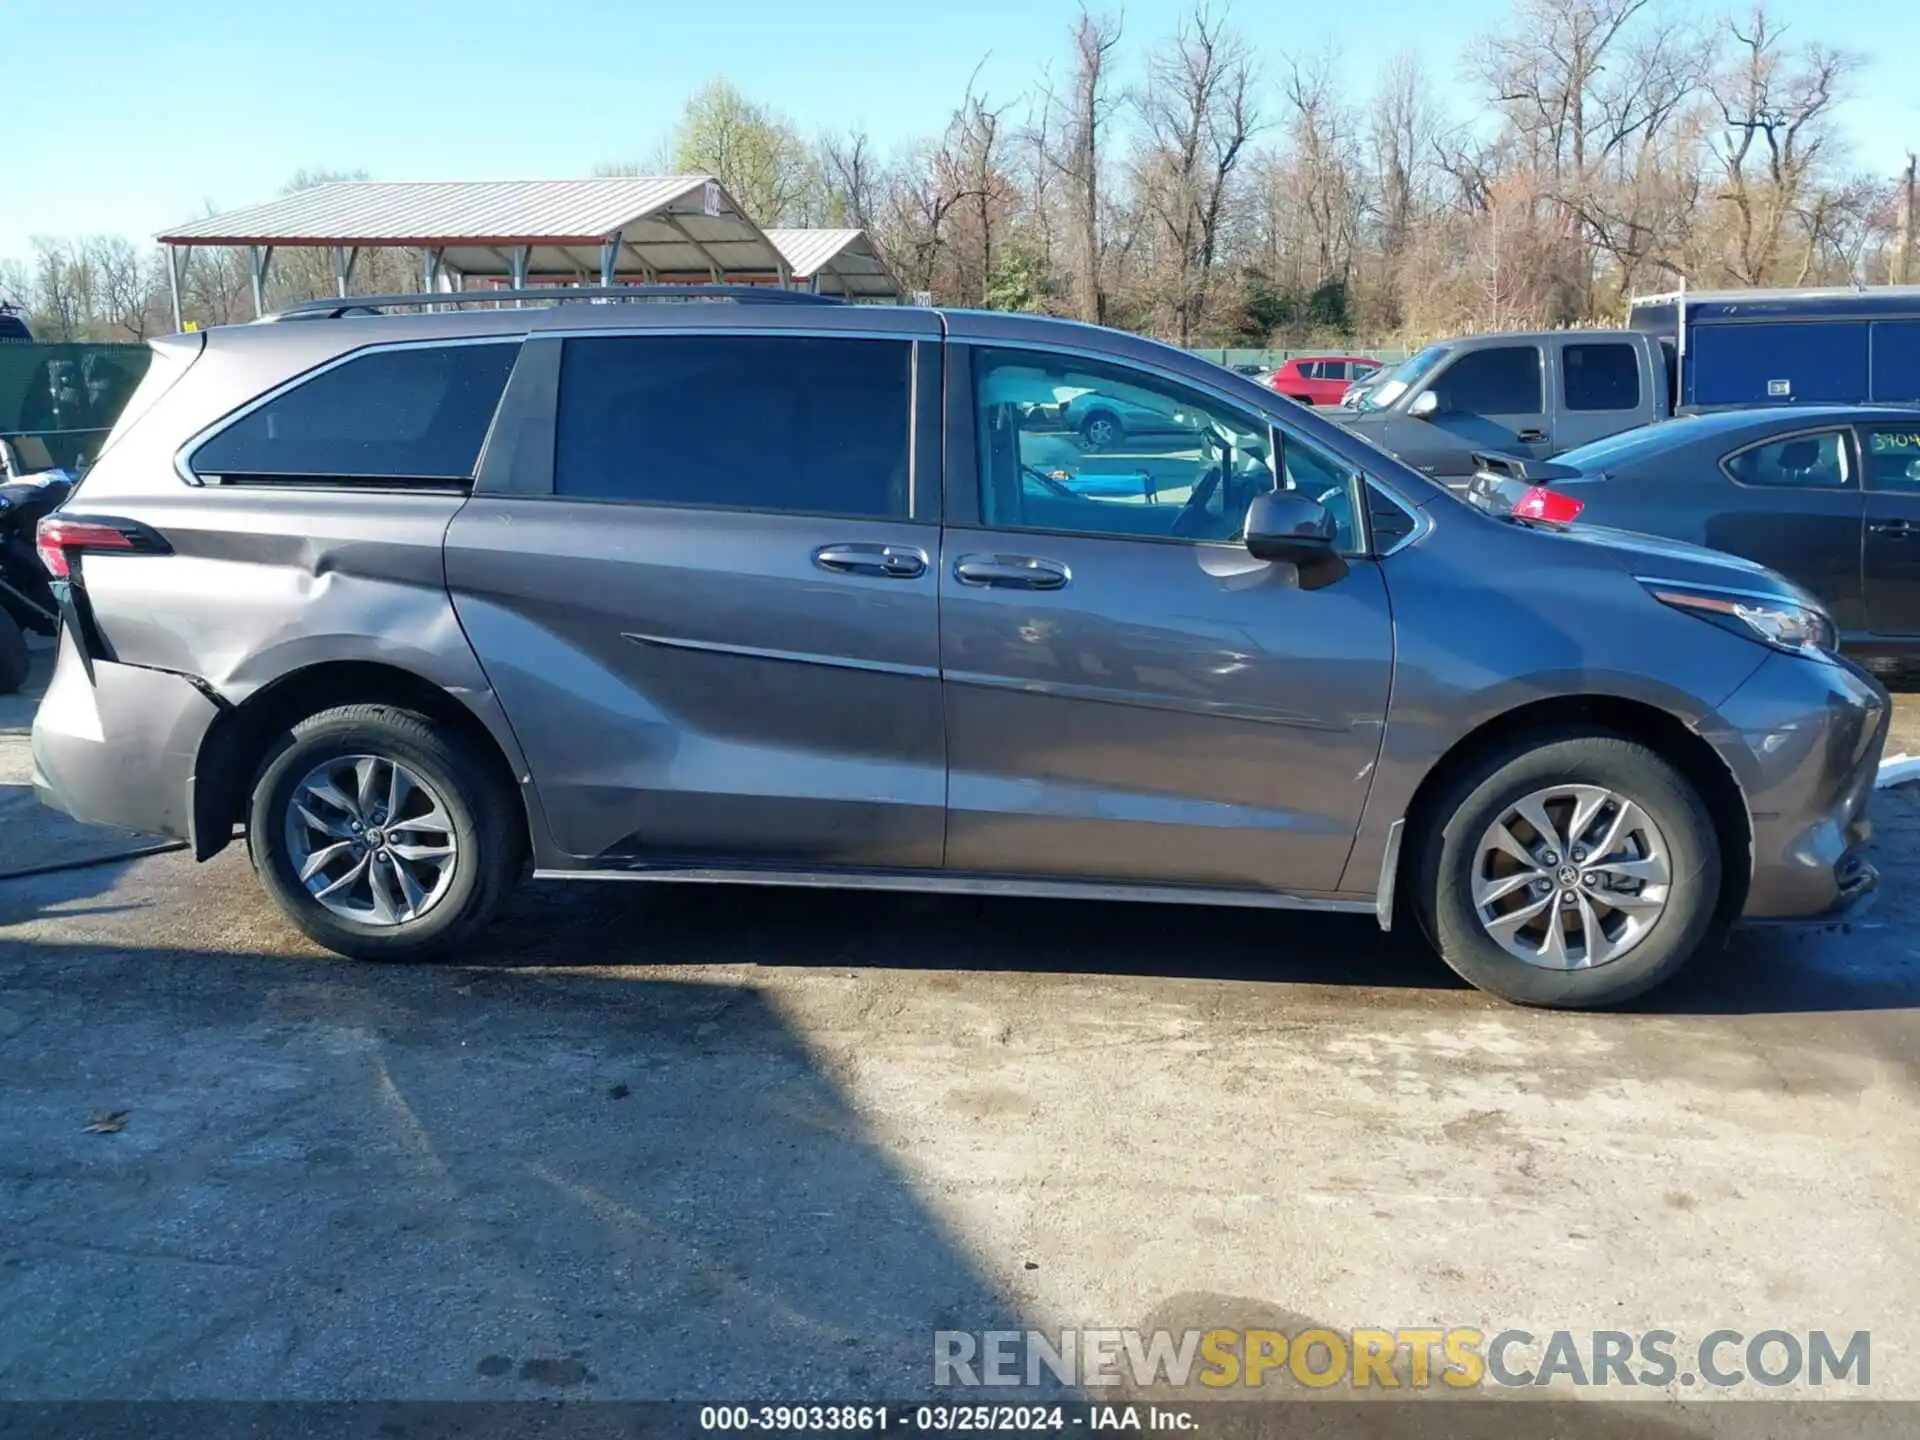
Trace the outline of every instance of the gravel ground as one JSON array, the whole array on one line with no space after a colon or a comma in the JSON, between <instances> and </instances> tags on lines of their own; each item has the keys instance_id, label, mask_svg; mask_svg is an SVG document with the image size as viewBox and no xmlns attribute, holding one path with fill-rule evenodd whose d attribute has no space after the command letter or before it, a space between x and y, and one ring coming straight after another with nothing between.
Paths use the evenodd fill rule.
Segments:
<instances>
[{"instance_id":1,"label":"gravel ground","mask_svg":"<svg viewBox=\"0 0 1920 1440\"><path fill-rule=\"evenodd\" d=\"M1143 906L639 886L528 887L474 952L439 967L369 968L320 955L269 911L237 850L199 868L180 852L0 882L0 1394L12 1398L894 1398L926 1392L934 1330L1469 1325L1486 1329L1871 1330L1873 1397L1920 1398L1920 1238L1915 1221L1920 798L1888 792L1878 802L1883 893L1867 918L1819 930L1748 931L1630 1014L1521 1012L1463 988L1418 944L1357 919ZM33 807L25 787L28 699L0 700L0 871L118 846ZM1920 707L1903 706L1901 747L1920 752Z\"/></svg>"}]
</instances>

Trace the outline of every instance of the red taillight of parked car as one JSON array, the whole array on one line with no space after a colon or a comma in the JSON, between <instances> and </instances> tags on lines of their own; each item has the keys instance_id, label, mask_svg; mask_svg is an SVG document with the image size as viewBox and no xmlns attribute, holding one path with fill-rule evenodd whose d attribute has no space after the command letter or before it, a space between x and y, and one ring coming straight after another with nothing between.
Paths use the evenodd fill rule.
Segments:
<instances>
[{"instance_id":1,"label":"red taillight of parked car","mask_svg":"<svg viewBox=\"0 0 1920 1440\"><path fill-rule=\"evenodd\" d=\"M56 579L70 579L72 554L85 551L114 551L134 553L163 553L167 547L151 532L124 522L55 515L42 518L36 529L36 550L47 571Z\"/></svg>"},{"instance_id":2,"label":"red taillight of parked car","mask_svg":"<svg viewBox=\"0 0 1920 1440\"><path fill-rule=\"evenodd\" d=\"M1583 502L1543 486L1531 486L1513 506L1510 514L1518 518L1553 524L1572 524L1584 508Z\"/></svg>"}]
</instances>

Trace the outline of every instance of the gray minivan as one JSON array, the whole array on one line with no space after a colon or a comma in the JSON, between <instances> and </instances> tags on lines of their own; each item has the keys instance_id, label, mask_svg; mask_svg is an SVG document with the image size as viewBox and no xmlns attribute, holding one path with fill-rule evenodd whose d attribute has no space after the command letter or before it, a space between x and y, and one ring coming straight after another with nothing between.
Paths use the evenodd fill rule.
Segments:
<instances>
[{"instance_id":1,"label":"gray minivan","mask_svg":"<svg viewBox=\"0 0 1920 1440\"><path fill-rule=\"evenodd\" d=\"M33 729L36 785L76 817L184 837L203 860L243 831L262 885L308 935L348 956L408 959L467 941L521 876L877 887L1305 908L1416 920L1446 961L1474 984L1527 1004L1608 1005L1659 982L1734 918L1831 915L1871 888L1865 812L1890 712L1880 686L1834 652L1832 623L1811 597L1760 566L1674 543L1483 514L1336 426L1209 362L1128 334L1033 316L846 305L767 291L628 291L311 303L270 322L169 337L85 484L39 535L65 614L57 667ZM1070 423L1074 398L1095 392L1177 422L1094 447Z\"/></svg>"}]
</instances>

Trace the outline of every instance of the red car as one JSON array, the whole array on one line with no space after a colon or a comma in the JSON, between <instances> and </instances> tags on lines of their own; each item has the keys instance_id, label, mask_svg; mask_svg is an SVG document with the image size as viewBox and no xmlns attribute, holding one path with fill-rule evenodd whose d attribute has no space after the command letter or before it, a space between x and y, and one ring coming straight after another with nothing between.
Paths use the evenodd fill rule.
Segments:
<instances>
[{"instance_id":1,"label":"red car","mask_svg":"<svg viewBox=\"0 0 1920 1440\"><path fill-rule=\"evenodd\" d=\"M1277 392L1302 404L1328 406L1338 405L1350 384L1380 370L1382 362L1371 358L1347 356L1321 356L1291 358L1270 376L1268 383Z\"/></svg>"}]
</instances>

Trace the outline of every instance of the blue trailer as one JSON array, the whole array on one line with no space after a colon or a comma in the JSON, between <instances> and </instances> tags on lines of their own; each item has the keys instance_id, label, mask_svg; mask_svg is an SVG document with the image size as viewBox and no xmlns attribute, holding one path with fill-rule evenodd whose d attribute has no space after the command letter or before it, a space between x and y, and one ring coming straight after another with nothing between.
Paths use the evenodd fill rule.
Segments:
<instances>
[{"instance_id":1,"label":"blue trailer","mask_svg":"<svg viewBox=\"0 0 1920 1440\"><path fill-rule=\"evenodd\" d=\"M1659 337L1668 362L1671 390L1679 410L1802 403L1887 403L1920 405L1920 285L1862 288L1677 292L1635 298L1630 302L1628 328Z\"/></svg>"}]
</instances>

